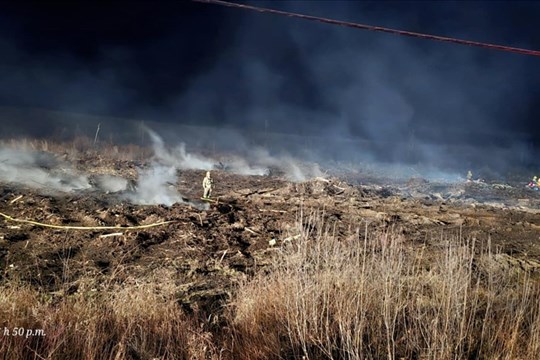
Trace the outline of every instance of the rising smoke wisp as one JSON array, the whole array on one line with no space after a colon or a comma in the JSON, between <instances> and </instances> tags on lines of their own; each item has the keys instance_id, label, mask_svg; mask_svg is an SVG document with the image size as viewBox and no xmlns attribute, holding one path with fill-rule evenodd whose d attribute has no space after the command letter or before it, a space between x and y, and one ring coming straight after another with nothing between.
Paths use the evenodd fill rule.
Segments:
<instances>
[{"instance_id":1,"label":"rising smoke wisp","mask_svg":"<svg viewBox=\"0 0 540 360\"><path fill-rule=\"evenodd\" d=\"M233 154L228 156L223 160L207 157L186 151L186 144L182 142L177 146L172 148L165 146L164 140L154 131L148 128L145 128L151 139L156 163L174 167L180 169L210 170L222 167L227 171L236 174L243 175L262 176L269 175L271 167L278 170L289 180L297 182L304 181L317 176L323 176L317 164L309 164L293 157L287 154L278 156L269 154L269 151L261 147L256 147L248 148L238 154ZM237 139L242 138L238 134Z\"/></svg>"}]
</instances>

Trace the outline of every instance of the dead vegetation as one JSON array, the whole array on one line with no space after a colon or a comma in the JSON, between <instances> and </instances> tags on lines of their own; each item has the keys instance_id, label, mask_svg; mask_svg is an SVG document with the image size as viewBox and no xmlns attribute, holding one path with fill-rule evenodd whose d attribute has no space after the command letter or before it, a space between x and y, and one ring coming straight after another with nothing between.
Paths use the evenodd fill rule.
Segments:
<instances>
[{"instance_id":1,"label":"dead vegetation","mask_svg":"<svg viewBox=\"0 0 540 360\"><path fill-rule=\"evenodd\" d=\"M64 194L51 194L11 183L0 184L0 211L16 218L61 226L115 227L109 231L55 229L3 219L0 225L0 353L7 359L362 359L535 358L540 351L540 308L538 304L540 260L538 207L540 196L515 186L490 188L490 184L439 184L416 180L406 184L356 184L364 181L327 176L295 184L277 176L243 176L215 169L216 197L207 211L197 206L203 170L182 170L173 185L190 203L171 205L133 205L117 194L99 192L93 189ZM108 146L95 147L88 141L67 155L79 171L135 178L137 166L145 166L147 149L132 148L133 154L116 155ZM2 330L16 328L43 329L47 336L3 336ZM26 142L35 150L63 154L67 147L45 142ZM167 222L164 226L131 230L127 227Z\"/></svg>"},{"instance_id":2,"label":"dead vegetation","mask_svg":"<svg viewBox=\"0 0 540 360\"><path fill-rule=\"evenodd\" d=\"M411 247L403 237L391 231L377 232L358 232L349 241L341 241L333 235L332 224L325 224L318 213L303 218L300 240L283 248L283 254L276 258L269 273L258 275L241 286L231 315L235 345L233 352L246 359L298 358L325 359L443 359L484 358L527 359L536 357L540 348L540 307L537 300L540 287L525 271L509 272L505 268L494 266L499 255L491 252L489 246L477 252L476 244L454 237L443 240L443 248L437 251Z\"/></svg>"}]
</instances>

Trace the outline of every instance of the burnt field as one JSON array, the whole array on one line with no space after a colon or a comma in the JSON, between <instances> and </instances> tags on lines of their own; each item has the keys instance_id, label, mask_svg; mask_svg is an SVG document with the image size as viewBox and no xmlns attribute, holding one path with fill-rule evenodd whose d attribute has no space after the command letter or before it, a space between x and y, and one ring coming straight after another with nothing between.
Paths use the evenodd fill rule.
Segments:
<instances>
[{"instance_id":1,"label":"burnt field","mask_svg":"<svg viewBox=\"0 0 540 360\"><path fill-rule=\"evenodd\" d=\"M123 358L129 359L218 358L366 358L396 357L419 358L486 357L500 352L507 358L526 358L539 349L540 320L536 298L540 268L540 193L525 188L525 182L496 179L469 182L416 176L400 180L373 171L325 169L294 182L277 160L260 175L241 175L223 159L211 165L215 186L211 201L201 201L201 182L207 169L173 167L142 191L142 174L162 174L154 167L156 154L148 149L117 147L66 151L66 145L48 145L30 152L47 155L40 162L32 161L31 171L43 170L53 182L44 184L37 171L29 181L4 177L0 189L0 277L3 293L0 303L0 330L18 327L43 329L47 336L3 336L0 350L9 358ZM9 153L4 162L11 162L17 155Z\"/></svg>"}]
</instances>

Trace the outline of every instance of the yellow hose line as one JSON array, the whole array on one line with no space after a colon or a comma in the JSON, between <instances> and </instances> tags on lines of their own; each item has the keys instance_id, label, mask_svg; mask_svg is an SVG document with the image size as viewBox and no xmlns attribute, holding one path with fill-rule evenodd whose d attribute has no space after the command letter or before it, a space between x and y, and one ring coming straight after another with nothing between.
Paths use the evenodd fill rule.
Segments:
<instances>
[{"instance_id":1,"label":"yellow hose line","mask_svg":"<svg viewBox=\"0 0 540 360\"><path fill-rule=\"evenodd\" d=\"M128 226L124 227L120 226L93 226L95 227L87 226L67 226L47 224L34 221L14 218L6 214L0 212L0 216L1 216L10 221L31 224L38 226L52 228L56 229L79 230L131 230L144 229L163 225L168 224L175 221L167 221L144 225L134 226Z\"/></svg>"}]
</instances>

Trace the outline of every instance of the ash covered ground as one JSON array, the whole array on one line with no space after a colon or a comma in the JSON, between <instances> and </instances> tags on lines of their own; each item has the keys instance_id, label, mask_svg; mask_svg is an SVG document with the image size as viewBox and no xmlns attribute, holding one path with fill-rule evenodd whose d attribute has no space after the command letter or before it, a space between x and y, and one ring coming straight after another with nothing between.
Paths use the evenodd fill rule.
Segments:
<instances>
[{"instance_id":1,"label":"ash covered ground","mask_svg":"<svg viewBox=\"0 0 540 360\"><path fill-rule=\"evenodd\" d=\"M417 173L405 173L402 168L395 170L338 164L328 168L276 158L253 164L239 158L222 157L216 160L186 152L185 148L167 149L156 137L153 152L139 149L138 156L125 154L126 148L115 147L69 152L65 146L46 146L47 149L4 147L2 151L0 195L0 213L10 217L2 217L0 231L0 281L18 280L61 298L72 294L98 291L112 282L131 283L164 272L174 279L179 303L188 311L216 312L225 304L238 283L265 269L272 260L272 255L296 240L295 226L300 218L313 211L321 211L329 228L341 241L354 241L370 230L398 232L410 246L427 251L444 247L446 240L457 236L482 248L490 246L499 253L500 266L539 273L540 264L540 193L526 188L524 180L491 179L467 182L459 176L435 175L428 179ZM212 170L215 186L211 201L203 201L201 183L206 170ZM89 229L48 228L38 223L59 226L83 226ZM128 227L156 224L170 222L153 227L133 229ZM101 226L119 227L110 230L90 229ZM15 219L35 222L19 222Z\"/></svg>"}]
</instances>

